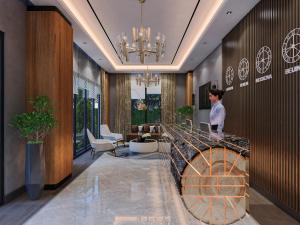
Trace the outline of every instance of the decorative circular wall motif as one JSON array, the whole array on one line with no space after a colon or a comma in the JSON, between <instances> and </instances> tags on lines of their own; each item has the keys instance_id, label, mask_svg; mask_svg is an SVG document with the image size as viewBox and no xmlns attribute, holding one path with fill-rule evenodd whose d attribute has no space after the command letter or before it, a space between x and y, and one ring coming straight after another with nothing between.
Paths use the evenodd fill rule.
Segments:
<instances>
[{"instance_id":1,"label":"decorative circular wall motif","mask_svg":"<svg viewBox=\"0 0 300 225\"><path fill-rule=\"evenodd\" d=\"M226 79L226 83L229 87L233 82L234 76L234 71L232 67L233 66L228 66L226 70L226 74L225 79Z\"/></svg>"},{"instance_id":2,"label":"decorative circular wall motif","mask_svg":"<svg viewBox=\"0 0 300 225\"><path fill-rule=\"evenodd\" d=\"M282 46L282 56L284 60L288 63L294 63L300 60L300 28L296 28L294 29L288 33L284 40L284 42Z\"/></svg>"},{"instance_id":3,"label":"decorative circular wall motif","mask_svg":"<svg viewBox=\"0 0 300 225\"><path fill-rule=\"evenodd\" d=\"M258 52L256 58L256 69L258 73L263 74L268 70L271 64L272 60L272 53L271 49L267 46L263 46Z\"/></svg>"},{"instance_id":4,"label":"decorative circular wall motif","mask_svg":"<svg viewBox=\"0 0 300 225\"><path fill-rule=\"evenodd\" d=\"M238 71L238 75L240 80L243 81L247 79L249 72L249 63L248 59L244 58L242 58L239 64Z\"/></svg>"}]
</instances>

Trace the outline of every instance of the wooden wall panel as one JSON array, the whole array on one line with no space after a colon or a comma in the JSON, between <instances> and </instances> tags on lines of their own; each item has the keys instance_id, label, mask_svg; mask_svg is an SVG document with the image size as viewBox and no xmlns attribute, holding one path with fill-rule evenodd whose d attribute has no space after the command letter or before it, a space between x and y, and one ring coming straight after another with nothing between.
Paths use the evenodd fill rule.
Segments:
<instances>
[{"instance_id":1,"label":"wooden wall panel","mask_svg":"<svg viewBox=\"0 0 300 225\"><path fill-rule=\"evenodd\" d=\"M299 220L300 216L300 156L299 152L300 128L300 71L285 75L285 69L300 65L300 60L294 63L286 63L282 56L282 46L287 34L295 28L300 28L300 0L285 1L281 0L263 0L223 39L223 84L225 89L229 87L226 83L225 79L227 66L232 66L235 73L233 84L233 90L227 91L224 97L224 103L227 113L225 124L226 131L241 136L249 137L251 144L250 174L251 185L268 197L279 206ZM265 44L272 50L272 62L270 68L262 76L258 73L255 66L257 53ZM240 87L241 82L238 76L238 68L240 60L244 57L248 59L250 68L248 78L249 85L245 87ZM257 83L255 82L256 78L272 74L272 79ZM294 36L296 48L300 49L300 33ZM300 56L300 50L293 53Z\"/></svg>"},{"instance_id":2,"label":"wooden wall panel","mask_svg":"<svg viewBox=\"0 0 300 225\"><path fill-rule=\"evenodd\" d=\"M189 106L192 106L192 102L193 88L193 72L188 72L186 75L186 87L185 100L185 104Z\"/></svg>"},{"instance_id":3,"label":"wooden wall panel","mask_svg":"<svg viewBox=\"0 0 300 225\"><path fill-rule=\"evenodd\" d=\"M73 33L71 25L56 11L27 11L27 100L38 95L46 95L50 98L54 108L55 117L57 121L57 125L46 140L44 144L46 161L46 185L56 185L72 173L73 157L72 128L72 110L73 82L72 78L73 66Z\"/></svg>"}]
</instances>

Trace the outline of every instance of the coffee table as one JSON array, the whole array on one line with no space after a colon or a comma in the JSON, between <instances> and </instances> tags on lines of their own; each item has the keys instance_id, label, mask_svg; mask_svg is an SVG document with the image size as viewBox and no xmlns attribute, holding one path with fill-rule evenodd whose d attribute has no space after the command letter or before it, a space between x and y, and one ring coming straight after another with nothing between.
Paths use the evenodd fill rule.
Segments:
<instances>
[{"instance_id":1,"label":"coffee table","mask_svg":"<svg viewBox=\"0 0 300 225\"><path fill-rule=\"evenodd\" d=\"M138 142L138 140L136 139L129 141L129 148L131 152L140 153L149 153L156 152L158 149L158 142L156 140L152 139L147 139L143 142Z\"/></svg>"}]
</instances>

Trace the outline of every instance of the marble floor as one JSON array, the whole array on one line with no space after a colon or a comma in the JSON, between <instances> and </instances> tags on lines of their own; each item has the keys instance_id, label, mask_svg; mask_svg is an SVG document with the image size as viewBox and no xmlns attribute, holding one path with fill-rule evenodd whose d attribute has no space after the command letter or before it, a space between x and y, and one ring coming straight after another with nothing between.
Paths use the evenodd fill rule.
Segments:
<instances>
[{"instance_id":1,"label":"marble floor","mask_svg":"<svg viewBox=\"0 0 300 225\"><path fill-rule=\"evenodd\" d=\"M191 216L185 209L179 196L168 170L164 165L164 160L158 159L145 159L136 157L128 158L115 158L108 154L104 154L66 187L47 204L28 220L25 224L30 225L55 225L59 224L78 225L86 224L91 225L95 224L100 225L187 225L202 224ZM250 225L259 224L247 214L242 220L234 224L238 225Z\"/></svg>"}]
</instances>

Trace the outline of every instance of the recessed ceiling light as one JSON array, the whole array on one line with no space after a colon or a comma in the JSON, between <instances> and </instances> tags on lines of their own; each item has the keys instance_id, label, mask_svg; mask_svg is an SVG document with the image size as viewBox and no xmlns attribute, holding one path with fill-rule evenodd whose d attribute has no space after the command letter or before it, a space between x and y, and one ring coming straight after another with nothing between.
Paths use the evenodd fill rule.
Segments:
<instances>
[{"instance_id":1,"label":"recessed ceiling light","mask_svg":"<svg viewBox=\"0 0 300 225\"><path fill-rule=\"evenodd\" d=\"M226 13L227 15L231 15L232 13L231 9L230 11L229 9Z\"/></svg>"}]
</instances>

